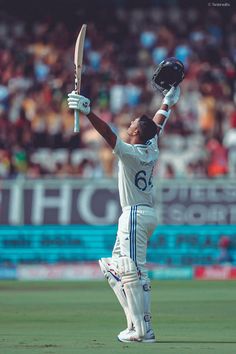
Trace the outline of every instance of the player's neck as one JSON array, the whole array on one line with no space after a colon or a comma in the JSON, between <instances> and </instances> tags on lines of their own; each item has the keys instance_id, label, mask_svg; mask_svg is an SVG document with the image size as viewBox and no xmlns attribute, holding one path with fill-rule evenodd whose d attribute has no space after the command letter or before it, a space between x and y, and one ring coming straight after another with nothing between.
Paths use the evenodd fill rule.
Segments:
<instances>
[{"instance_id":1,"label":"player's neck","mask_svg":"<svg viewBox=\"0 0 236 354\"><path fill-rule=\"evenodd\" d=\"M144 144L143 140L142 142L138 135L134 135L136 136L129 136L129 143L133 145L136 144Z\"/></svg>"}]
</instances>

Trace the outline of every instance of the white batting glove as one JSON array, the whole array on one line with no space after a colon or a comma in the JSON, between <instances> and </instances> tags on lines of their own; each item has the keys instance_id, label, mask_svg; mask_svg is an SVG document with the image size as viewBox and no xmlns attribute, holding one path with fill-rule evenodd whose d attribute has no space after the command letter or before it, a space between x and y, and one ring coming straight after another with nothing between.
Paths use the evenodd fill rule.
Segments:
<instances>
[{"instance_id":1,"label":"white batting glove","mask_svg":"<svg viewBox=\"0 0 236 354\"><path fill-rule=\"evenodd\" d=\"M72 91L72 92L68 94L68 100L67 98L68 105L70 109L78 110L86 115L88 115L90 112L90 100L87 98L81 95L79 95L74 91Z\"/></svg>"},{"instance_id":2,"label":"white batting glove","mask_svg":"<svg viewBox=\"0 0 236 354\"><path fill-rule=\"evenodd\" d=\"M175 87L172 87L168 92L163 94L165 94L165 96L162 103L168 105L169 107L170 108L178 102L180 95L180 90L179 86Z\"/></svg>"}]
</instances>

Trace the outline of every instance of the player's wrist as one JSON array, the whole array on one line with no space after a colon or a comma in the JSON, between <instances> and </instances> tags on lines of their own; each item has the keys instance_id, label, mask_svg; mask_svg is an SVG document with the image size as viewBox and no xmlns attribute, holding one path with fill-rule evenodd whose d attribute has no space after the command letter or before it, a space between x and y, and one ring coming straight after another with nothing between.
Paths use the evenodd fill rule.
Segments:
<instances>
[{"instance_id":1,"label":"player's wrist","mask_svg":"<svg viewBox=\"0 0 236 354\"><path fill-rule=\"evenodd\" d=\"M168 112L169 108L169 105L165 103L162 103L161 107L159 108L162 110L164 110Z\"/></svg>"}]
</instances>

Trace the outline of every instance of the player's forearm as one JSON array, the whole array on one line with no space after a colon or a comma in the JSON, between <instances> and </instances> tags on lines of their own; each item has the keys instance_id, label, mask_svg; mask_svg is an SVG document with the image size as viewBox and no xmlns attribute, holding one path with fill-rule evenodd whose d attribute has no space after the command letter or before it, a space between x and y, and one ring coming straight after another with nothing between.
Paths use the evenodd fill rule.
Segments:
<instances>
[{"instance_id":1,"label":"player's forearm","mask_svg":"<svg viewBox=\"0 0 236 354\"><path fill-rule=\"evenodd\" d=\"M109 126L94 113L91 111L87 116L89 120L96 130L102 135L106 134L106 132Z\"/></svg>"},{"instance_id":2,"label":"player's forearm","mask_svg":"<svg viewBox=\"0 0 236 354\"><path fill-rule=\"evenodd\" d=\"M157 126L157 132L158 134L162 132L169 117L171 111L170 108L175 105L178 101L180 96L180 89L177 85L177 87L172 86L170 90L169 91L165 93L165 96L163 100L161 108L157 111L153 119Z\"/></svg>"},{"instance_id":3,"label":"player's forearm","mask_svg":"<svg viewBox=\"0 0 236 354\"><path fill-rule=\"evenodd\" d=\"M162 110L166 112L168 112L169 109L167 104L162 104L160 108L155 114L153 118L154 122L157 124L158 124L162 125L164 122L166 117L163 114L159 113L161 109Z\"/></svg>"},{"instance_id":4,"label":"player's forearm","mask_svg":"<svg viewBox=\"0 0 236 354\"><path fill-rule=\"evenodd\" d=\"M162 130L164 127L170 113L170 110L168 105L166 104L162 104L160 108L155 114L153 118L153 120L157 126L157 134L159 134Z\"/></svg>"},{"instance_id":5,"label":"player's forearm","mask_svg":"<svg viewBox=\"0 0 236 354\"><path fill-rule=\"evenodd\" d=\"M80 111L81 112L87 116L91 123L98 132L107 142L111 147L113 150L115 146L117 138L116 134L112 131L108 124L106 123L90 110L90 100L87 98L83 96L77 94L76 92L72 91L72 92L68 94L68 102L69 108Z\"/></svg>"},{"instance_id":6,"label":"player's forearm","mask_svg":"<svg viewBox=\"0 0 236 354\"><path fill-rule=\"evenodd\" d=\"M109 125L98 117L95 113L91 111L87 116L87 117L93 126L98 132L107 142L112 148L114 148L116 143L116 136L111 129Z\"/></svg>"}]
</instances>

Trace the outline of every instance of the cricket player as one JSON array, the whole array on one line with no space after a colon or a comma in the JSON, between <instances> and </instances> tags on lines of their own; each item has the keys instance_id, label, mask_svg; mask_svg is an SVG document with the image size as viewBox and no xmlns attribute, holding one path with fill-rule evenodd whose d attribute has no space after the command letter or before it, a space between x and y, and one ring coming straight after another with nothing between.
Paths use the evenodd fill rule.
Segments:
<instances>
[{"instance_id":1,"label":"cricket player","mask_svg":"<svg viewBox=\"0 0 236 354\"><path fill-rule=\"evenodd\" d=\"M128 143L121 140L113 131L108 124L103 121L90 110L90 100L72 91L68 96L68 102L69 108L82 112L89 120L94 127L107 142L119 160L118 184L122 213L119 219L117 236L111 258L103 258L99 261L100 267L123 308L127 321L127 329L117 334L120 342L135 342L152 343L156 341L151 321L150 281L145 267L147 246L148 241L157 225L157 213L154 207L153 188L153 171L158 159L158 138L168 120L172 106L176 104L180 95L179 86L173 87L166 93L161 106L152 119L144 115L133 120L127 131Z\"/></svg>"}]
</instances>

